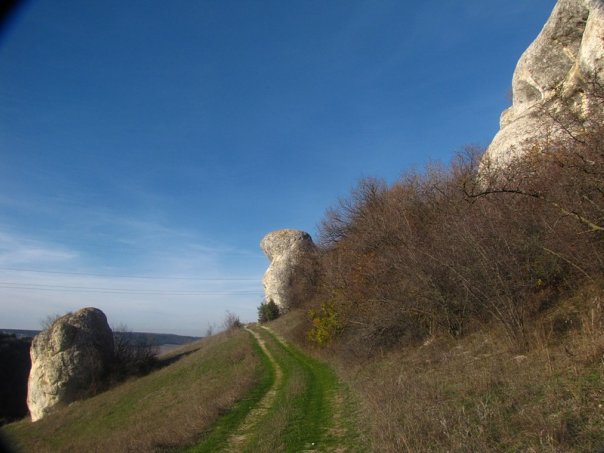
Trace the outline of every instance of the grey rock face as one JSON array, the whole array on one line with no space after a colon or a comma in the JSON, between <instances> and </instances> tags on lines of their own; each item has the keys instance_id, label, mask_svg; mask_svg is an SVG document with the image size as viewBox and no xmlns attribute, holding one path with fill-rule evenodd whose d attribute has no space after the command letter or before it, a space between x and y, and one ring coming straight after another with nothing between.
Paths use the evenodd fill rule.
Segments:
<instances>
[{"instance_id":1,"label":"grey rock face","mask_svg":"<svg viewBox=\"0 0 604 453\"><path fill-rule=\"evenodd\" d=\"M298 230L285 229L269 233L262 239L260 246L271 262L270 266L265 273L263 280L266 301L271 300L278 305L281 310L286 311L296 305L301 299L309 296L313 288L313 279L316 269L313 257L316 251L316 247L309 234Z\"/></svg>"},{"instance_id":2,"label":"grey rock face","mask_svg":"<svg viewBox=\"0 0 604 453\"><path fill-rule=\"evenodd\" d=\"M91 395L101 381L114 354L113 334L102 311L95 308L84 308L76 312L68 314L55 320L49 328L43 331L34 338L30 352L32 364L29 378L27 403L33 421L39 420L49 413L58 404L65 404Z\"/></svg>"},{"instance_id":3,"label":"grey rock face","mask_svg":"<svg viewBox=\"0 0 604 453\"><path fill-rule=\"evenodd\" d=\"M604 81L602 70L604 66L604 0L559 0L539 35L523 54L516 66L512 82L513 105L501 114L500 129L487 151L486 155L495 165L504 164L528 151L531 147L548 139L562 138L566 134L563 129L551 116L564 109L571 109L578 118L588 119L594 108L601 110L601 103L593 103L586 88L591 81Z\"/></svg>"}]
</instances>

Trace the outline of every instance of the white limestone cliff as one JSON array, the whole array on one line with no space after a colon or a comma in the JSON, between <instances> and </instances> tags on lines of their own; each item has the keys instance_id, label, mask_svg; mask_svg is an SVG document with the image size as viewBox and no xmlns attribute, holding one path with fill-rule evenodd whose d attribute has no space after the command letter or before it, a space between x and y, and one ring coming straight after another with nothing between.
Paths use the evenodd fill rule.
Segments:
<instances>
[{"instance_id":1,"label":"white limestone cliff","mask_svg":"<svg viewBox=\"0 0 604 453\"><path fill-rule=\"evenodd\" d=\"M313 262L313 258L316 248L309 234L298 230L284 229L269 233L262 240L260 246L271 262L269 267L265 273L263 280L266 300L276 303L282 311L286 311L294 306L303 298L309 296L312 291L312 282L314 273L316 269Z\"/></svg>"},{"instance_id":2,"label":"white limestone cliff","mask_svg":"<svg viewBox=\"0 0 604 453\"><path fill-rule=\"evenodd\" d=\"M560 111L567 110L580 120L575 125L589 120L592 115L602 115L602 102L593 102L589 87L604 82L604 0L559 0L539 35L522 55L516 67L512 81L513 105L502 113L499 131L488 148L485 158L496 165L505 164L529 151L532 147L541 145L549 140L564 138L568 133L555 118Z\"/></svg>"}]
</instances>

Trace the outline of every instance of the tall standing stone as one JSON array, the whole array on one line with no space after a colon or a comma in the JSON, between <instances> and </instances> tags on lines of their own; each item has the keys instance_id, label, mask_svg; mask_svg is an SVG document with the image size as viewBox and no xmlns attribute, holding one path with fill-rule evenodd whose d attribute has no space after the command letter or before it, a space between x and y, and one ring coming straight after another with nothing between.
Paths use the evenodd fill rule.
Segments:
<instances>
[{"instance_id":1,"label":"tall standing stone","mask_svg":"<svg viewBox=\"0 0 604 453\"><path fill-rule=\"evenodd\" d=\"M32 366L29 378L27 403L33 422L41 419L60 404L66 404L92 395L102 382L108 367L114 356L114 347L113 336L105 315L101 310L89 307L63 316L55 320L49 327L34 338L30 351Z\"/></svg>"},{"instance_id":2,"label":"tall standing stone","mask_svg":"<svg viewBox=\"0 0 604 453\"><path fill-rule=\"evenodd\" d=\"M313 290L314 276L316 272L316 264L314 258L316 251L316 247L308 233L298 230L284 229L269 233L262 240L260 246L271 262L269 267L265 273L263 280L266 300L276 303L283 312L292 308L304 299L310 297Z\"/></svg>"}]
</instances>

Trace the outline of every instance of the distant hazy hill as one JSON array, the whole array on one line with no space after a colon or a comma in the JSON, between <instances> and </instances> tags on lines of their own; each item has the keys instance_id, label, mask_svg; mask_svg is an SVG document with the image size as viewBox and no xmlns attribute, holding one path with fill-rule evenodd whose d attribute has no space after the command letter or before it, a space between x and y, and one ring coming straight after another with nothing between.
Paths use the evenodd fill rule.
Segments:
<instances>
[{"instance_id":1,"label":"distant hazy hill","mask_svg":"<svg viewBox=\"0 0 604 453\"><path fill-rule=\"evenodd\" d=\"M40 332L39 330L35 330L15 329L4 329L0 328L0 333L10 334L14 334L17 338L23 338L32 337L36 335Z\"/></svg>"},{"instance_id":2,"label":"distant hazy hill","mask_svg":"<svg viewBox=\"0 0 604 453\"><path fill-rule=\"evenodd\" d=\"M141 332L115 332L116 335L126 335L131 336L135 343L149 344L154 346L158 346L166 344L179 345L183 345L200 339L202 337L185 336L170 334L164 334Z\"/></svg>"},{"instance_id":3,"label":"distant hazy hill","mask_svg":"<svg viewBox=\"0 0 604 453\"><path fill-rule=\"evenodd\" d=\"M164 344L183 345L200 339L202 337L185 336L170 334L165 334L141 332L127 332L126 334L132 337L136 343L147 343L155 346L159 346ZM0 328L0 331L8 334L14 334L18 338L32 337L36 335L41 331L37 330L15 329L4 329ZM119 331L117 334L121 334Z\"/></svg>"}]
</instances>

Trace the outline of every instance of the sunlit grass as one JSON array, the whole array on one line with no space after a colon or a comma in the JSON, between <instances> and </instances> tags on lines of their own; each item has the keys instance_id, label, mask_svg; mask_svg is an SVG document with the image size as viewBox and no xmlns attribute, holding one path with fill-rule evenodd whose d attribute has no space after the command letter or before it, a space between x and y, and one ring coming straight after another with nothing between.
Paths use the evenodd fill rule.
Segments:
<instances>
[{"instance_id":1,"label":"sunlit grass","mask_svg":"<svg viewBox=\"0 0 604 453\"><path fill-rule=\"evenodd\" d=\"M240 424L247 415L259 402L273 384L275 380L275 372L274 367L266 355L256 342L254 348L257 354L261 358L262 364L262 370L260 383L227 414L222 417L203 438L201 442L186 450L188 453L200 453L217 451L222 446L224 446L229 436Z\"/></svg>"},{"instance_id":2,"label":"sunlit grass","mask_svg":"<svg viewBox=\"0 0 604 453\"><path fill-rule=\"evenodd\" d=\"M346 400L348 396L333 371L327 364L306 355L292 345L285 345L263 329L257 329L263 336L275 358L284 372L283 381L274 405L269 412L245 451L282 451L295 452L307 450L325 451L337 447L350 451L363 451L363 447L356 436L356 431L340 413L341 407L335 400L337 394Z\"/></svg>"},{"instance_id":3,"label":"sunlit grass","mask_svg":"<svg viewBox=\"0 0 604 453\"><path fill-rule=\"evenodd\" d=\"M409 451L418 452L441 451L600 451L604 446L604 333L601 327L600 313L589 309L589 297L598 299L600 295L587 293L571 301L555 315L561 319L573 319L577 328L556 336L543 319L543 325L534 325L530 349L521 354L511 349L500 329L495 326L486 326L470 336L458 339L445 336L437 337L423 345L405 345L360 361L353 359L344 347L315 351L331 364L361 402L362 411L373 451ZM305 317L299 312L273 323L271 327L292 340L304 341L298 329Z\"/></svg>"},{"instance_id":4,"label":"sunlit grass","mask_svg":"<svg viewBox=\"0 0 604 453\"><path fill-rule=\"evenodd\" d=\"M26 452L89 451L154 451L190 445L219 418L254 388L261 381L263 367L250 335L242 331L236 331L202 340L197 346L187 346L189 354L162 369L140 379L132 380L93 398L72 404L35 423L25 420L5 426L5 430L19 448Z\"/></svg>"}]
</instances>

